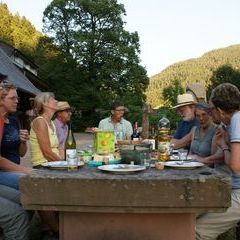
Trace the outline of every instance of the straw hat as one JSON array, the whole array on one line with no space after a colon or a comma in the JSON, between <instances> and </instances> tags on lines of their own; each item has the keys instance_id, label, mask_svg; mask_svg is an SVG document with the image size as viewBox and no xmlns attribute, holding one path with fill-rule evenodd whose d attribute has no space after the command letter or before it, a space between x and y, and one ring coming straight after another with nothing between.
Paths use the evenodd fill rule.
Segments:
<instances>
[{"instance_id":1,"label":"straw hat","mask_svg":"<svg viewBox=\"0 0 240 240\"><path fill-rule=\"evenodd\" d=\"M178 95L177 98L177 105L173 106L173 108L177 108L183 106L190 105L198 103L197 102L193 95L189 93L184 93L186 94Z\"/></svg>"},{"instance_id":2,"label":"straw hat","mask_svg":"<svg viewBox=\"0 0 240 240\"><path fill-rule=\"evenodd\" d=\"M69 104L68 102L64 101L59 101L57 104L58 110L56 111L62 111L70 109L71 110L72 109Z\"/></svg>"}]
</instances>

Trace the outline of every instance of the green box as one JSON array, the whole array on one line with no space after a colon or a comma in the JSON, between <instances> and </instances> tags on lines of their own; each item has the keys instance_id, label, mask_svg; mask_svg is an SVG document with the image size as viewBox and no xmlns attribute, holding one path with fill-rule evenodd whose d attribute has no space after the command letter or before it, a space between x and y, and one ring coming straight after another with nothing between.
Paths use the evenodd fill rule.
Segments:
<instances>
[{"instance_id":1,"label":"green box","mask_svg":"<svg viewBox=\"0 0 240 240\"><path fill-rule=\"evenodd\" d=\"M115 150L115 140L114 131L96 131L94 134L94 149L96 153L100 154L104 154L113 153Z\"/></svg>"}]
</instances>

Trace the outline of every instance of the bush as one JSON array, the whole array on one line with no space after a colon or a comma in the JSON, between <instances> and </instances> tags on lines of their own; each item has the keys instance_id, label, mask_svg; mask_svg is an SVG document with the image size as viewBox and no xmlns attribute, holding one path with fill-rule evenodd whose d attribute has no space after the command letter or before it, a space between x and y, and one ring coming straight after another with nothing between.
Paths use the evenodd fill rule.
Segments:
<instances>
[{"instance_id":1,"label":"bush","mask_svg":"<svg viewBox=\"0 0 240 240\"><path fill-rule=\"evenodd\" d=\"M159 109L158 109L156 113L151 115L150 115L149 119L150 123L150 126L154 126L156 128L158 127L158 123L160 119L164 116L168 118L170 122L170 127L172 131L176 130L177 124L177 122L181 120L180 116L176 113L176 110L169 108L164 107Z\"/></svg>"}]
</instances>

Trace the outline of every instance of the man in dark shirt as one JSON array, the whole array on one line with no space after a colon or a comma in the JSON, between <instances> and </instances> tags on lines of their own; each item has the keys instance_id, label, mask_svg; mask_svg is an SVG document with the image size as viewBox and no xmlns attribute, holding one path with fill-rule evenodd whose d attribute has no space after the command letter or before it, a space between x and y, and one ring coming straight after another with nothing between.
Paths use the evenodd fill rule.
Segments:
<instances>
[{"instance_id":1,"label":"man in dark shirt","mask_svg":"<svg viewBox=\"0 0 240 240\"><path fill-rule=\"evenodd\" d=\"M184 93L186 94L178 95L177 100L177 105L172 108L176 108L176 109L178 113L182 118L182 119L178 124L178 126L176 131L174 134L172 139L171 142L172 143L174 144L176 141L177 140L182 138L190 132L192 128L193 127L198 125L198 123L195 117L195 105L197 102L193 95L189 93Z\"/></svg>"}]
</instances>

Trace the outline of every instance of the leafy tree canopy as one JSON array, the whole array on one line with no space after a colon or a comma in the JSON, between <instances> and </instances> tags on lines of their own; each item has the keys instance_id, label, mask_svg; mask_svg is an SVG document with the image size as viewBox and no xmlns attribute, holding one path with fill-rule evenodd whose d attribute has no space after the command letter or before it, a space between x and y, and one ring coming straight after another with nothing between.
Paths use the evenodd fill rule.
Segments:
<instances>
[{"instance_id":1,"label":"leafy tree canopy","mask_svg":"<svg viewBox=\"0 0 240 240\"><path fill-rule=\"evenodd\" d=\"M124 23L121 17L126 13L123 4L118 4L116 0L103 0L99 1L87 0L53 0L49 6L44 10L44 31L52 38L54 43L68 56L72 57L79 66L77 73L78 77L72 79L76 89L81 88L83 92L81 105L86 107L86 109L93 113L95 108L108 108L110 102L116 99L123 99L126 105L133 104L140 107L145 99L144 91L148 84L148 78L146 75L146 71L139 63L139 38L137 32L131 33L124 30ZM70 79L65 80L65 85L70 84Z\"/></svg>"},{"instance_id":2,"label":"leafy tree canopy","mask_svg":"<svg viewBox=\"0 0 240 240\"><path fill-rule=\"evenodd\" d=\"M237 86L240 90L240 72L237 67L235 69L230 65L224 65L222 66L221 66L213 72L213 74L211 78L210 79L211 84L208 87L207 91L207 95L210 96L211 90L217 86L218 85L222 83L228 82L233 84Z\"/></svg>"},{"instance_id":3,"label":"leafy tree canopy","mask_svg":"<svg viewBox=\"0 0 240 240\"><path fill-rule=\"evenodd\" d=\"M171 107L175 105L176 105L177 101L177 96L184 93L184 89L181 85L181 84L179 80L176 80L172 83L174 84L163 89L163 98L165 102L164 106L169 106Z\"/></svg>"}]
</instances>

